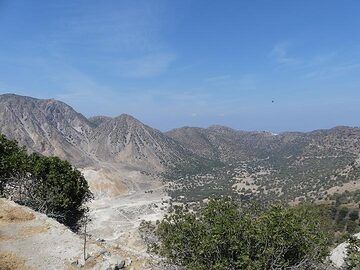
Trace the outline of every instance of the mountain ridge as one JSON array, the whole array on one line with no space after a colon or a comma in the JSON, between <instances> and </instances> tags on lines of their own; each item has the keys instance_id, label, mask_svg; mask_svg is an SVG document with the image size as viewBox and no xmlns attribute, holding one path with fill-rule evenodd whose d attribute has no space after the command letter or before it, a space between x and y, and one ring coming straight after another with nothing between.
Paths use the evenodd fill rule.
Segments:
<instances>
[{"instance_id":1,"label":"mountain ridge","mask_svg":"<svg viewBox=\"0 0 360 270\"><path fill-rule=\"evenodd\" d=\"M171 138L159 131L144 124L129 114L122 114L116 117L96 116L89 119L77 112L70 106L63 102L52 99L40 99L12 94L0 95L0 131L10 138L15 139L21 144L36 152L46 155L56 155L69 160L74 164L82 167L95 164L97 160L127 163L132 166L145 168L151 171L163 171L166 167L171 166L186 159L193 154Z\"/></svg>"},{"instance_id":2,"label":"mountain ridge","mask_svg":"<svg viewBox=\"0 0 360 270\"><path fill-rule=\"evenodd\" d=\"M173 184L168 191L174 196L187 196L192 199L198 199L200 194L207 196L211 194L236 194L240 196L258 195L265 199L282 198L287 201L309 196L313 201L317 197L324 197L328 189L355 181L351 188L355 188L360 178L360 128L354 127L339 126L329 129L322 129L309 132L287 132L276 134L264 131L244 131L218 125L214 125L207 128L195 127L184 127L162 132L147 125L130 115L122 114L116 117L98 116L87 118L65 103L51 99L44 100L10 94L0 95L0 132L32 150L45 155L56 155L66 159L80 167L98 167L102 164L112 164L111 167L122 164L140 171L159 174L165 173L164 178Z\"/></svg>"}]
</instances>

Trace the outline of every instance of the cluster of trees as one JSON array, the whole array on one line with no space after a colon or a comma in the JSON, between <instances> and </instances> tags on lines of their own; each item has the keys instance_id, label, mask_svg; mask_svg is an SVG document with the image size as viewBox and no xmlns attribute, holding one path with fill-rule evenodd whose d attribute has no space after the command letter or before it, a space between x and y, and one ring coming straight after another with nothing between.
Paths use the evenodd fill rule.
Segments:
<instances>
[{"instance_id":1,"label":"cluster of trees","mask_svg":"<svg viewBox=\"0 0 360 270\"><path fill-rule=\"evenodd\" d=\"M349 244L347 248L347 258L345 259L346 263L347 269L356 269L354 270L360 269L360 239L359 239L355 237L350 237L349 240Z\"/></svg>"},{"instance_id":2,"label":"cluster of trees","mask_svg":"<svg viewBox=\"0 0 360 270\"><path fill-rule=\"evenodd\" d=\"M185 207L174 207L174 211L163 219L157 227L155 232L159 242L151 247L155 252L165 257L172 263L185 266L189 269L200 270L245 269L249 270L266 269L318 269L327 255L330 241L330 222L329 214L318 208L312 206L286 207L277 205L261 211L253 208L241 208L233 201L229 199L222 199L218 200L211 200L207 205L195 213Z\"/></svg>"},{"instance_id":3,"label":"cluster of trees","mask_svg":"<svg viewBox=\"0 0 360 270\"><path fill-rule=\"evenodd\" d=\"M85 179L79 171L72 167L69 162L62 160L57 157L46 157L36 153L28 154L25 148L19 147L16 141L8 140L5 136L0 134L0 196L9 198L19 203L55 218L60 222L75 230L78 229L78 222L83 216L88 209L83 205L92 198L92 194Z\"/></svg>"}]
</instances>

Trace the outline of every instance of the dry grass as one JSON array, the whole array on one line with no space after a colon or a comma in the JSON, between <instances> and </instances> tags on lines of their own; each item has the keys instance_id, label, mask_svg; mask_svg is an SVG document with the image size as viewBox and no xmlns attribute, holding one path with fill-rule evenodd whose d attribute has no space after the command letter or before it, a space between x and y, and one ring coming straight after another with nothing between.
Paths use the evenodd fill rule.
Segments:
<instances>
[{"instance_id":1,"label":"dry grass","mask_svg":"<svg viewBox=\"0 0 360 270\"><path fill-rule=\"evenodd\" d=\"M0 242L5 241L13 240L13 238L7 235L4 235L0 233Z\"/></svg>"},{"instance_id":2,"label":"dry grass","mask_svg":"<svg viewBox=\"0 0 360 270\"><path fill-rule=\"evenodd\" d=\"M15 206L12 206L2 200L0 200L0 224L3 223L20 222L24 221L33 220L35 217L35 215L24 210L19 207Z\"/></svg>"},{"instance_id":3,"label":"dry grass","mask_svg":"<svg viewBox=\"0 0 360 270\"><path fill-rule=\"evenodd\" d=\"M0 253L0 269L3 270L30 270L30 268L25 265L25 261L21 258L17 256L13 253L9 252L4 252L6 253Z\"/></svg>"},{"instance_id":4,"label":"dry grass","mask_svg":"<svg viewBox=\"0 0 360 270\"><path fill-rule=\"evenodd\" d=\"M42 233L48 231L50 229L50 225L48 224L46 224L46 225L30 227L23 228L20 232L20 236L24 237L28 237L32 236L36 234Z\"/></svg>"}]
</instances>

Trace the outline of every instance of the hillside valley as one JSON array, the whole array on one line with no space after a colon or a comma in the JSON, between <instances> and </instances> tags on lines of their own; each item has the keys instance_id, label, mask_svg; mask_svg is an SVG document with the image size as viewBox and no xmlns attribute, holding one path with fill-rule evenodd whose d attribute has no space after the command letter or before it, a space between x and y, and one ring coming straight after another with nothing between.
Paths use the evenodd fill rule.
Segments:
<instances>
[{"instance_id":1,"label":"hillside valley","mask_svg":"<svg viewBox=\"0 0 360 270\"><path fill-rule=\"evenodd\" d=\"M211 197L230 196L242 202L257 202L263 204L278 201L295 204L305 201L327 204L343 203L346 197L346 203L350 210L357 209L360 202L358 194L360 187L360 128L352 127L336 127L331 129L308 132L289 132L278 134L262 131L241 131L221 126L211 126L207 128L185 127L163 132L142 123L130 115L124 114L117 117L98 116L87 118L66 104L56 100L43 100L11 94L0 95L0 132L31 150L47 156L55 155L68 160L82 171L96 197L90 204L92 222L89 228L93 236L114 244L121 243L131 252L142 254L146 249L137 230L142 220L154 221L160 219L174 203L189 202L200 202Z\"/></svg>"}]
</instances>

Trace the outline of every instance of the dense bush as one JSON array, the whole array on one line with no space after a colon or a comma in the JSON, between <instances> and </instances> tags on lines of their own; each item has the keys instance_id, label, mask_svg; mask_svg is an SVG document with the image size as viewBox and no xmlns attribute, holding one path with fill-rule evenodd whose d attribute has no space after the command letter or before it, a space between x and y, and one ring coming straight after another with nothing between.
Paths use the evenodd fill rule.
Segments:
<instances>
[{"instance_id":1,"label":"dense bush","mask_svg":"<svg viewBox=\"0 0 360 270\"><path fill-rule=\"evenodd\" d=\"M72 167L70 163L62 160L56 157L47 157L36 154L28 155L24 148L20 148L15 141L7 140L4 135L0 135L0 194L13 200L21 204L28 206L37 211L45 213L49 216L53 217L73 229L77 229L77 221L81 218L85 211L84 203L91 199L92 195L86 181L80 172Z\"/></svg>"},{"instance_id":2,"label":"dense bush","mask_svg":"<svg viewBox=\"0 0 360 270\"><path fill-rule=\"evenodd\" d=\"M358 239L355 237L350 237L349 240L349 244L347 248L347 254L346 263L347 269L353 269L355 270L360 269L360 239Z\"/></svg>"},{"instance_id":3,"label":"dense bush","mask_svg":"<svg viewBox=\"0 0 360 270\"><path fill-rule=\"evenodd\" d=\"M257 211L249 209L239 209L238 205L228 199L211 200L206 207L200 210L197 214L182 207L175 207L174 212L164 218L158 227L156 233L161 243L155 249L159 254L167 258L173 263L185 266L189 269L199 270L212 269L292 269L311 269L320 263L327 254L328 238L327 232L328 216L317 208L308 206L289 208L278 206L274 206L265 211Z\"/></svg>"},{"instance_id":4,"label":"dense bush","mask_svg":"<svg viewBox=\"0 0 360 270\"><path fill-rule=\"evenodd\" d=\"M28 162L26 150L24 148L20 148L17 144L16 141L8 140L4 135L0 134L0 195L2 195L7 182L10 178L21 175L24 175L24 172L26 172L28 166Z\"/></svg>"}]
</instances>

